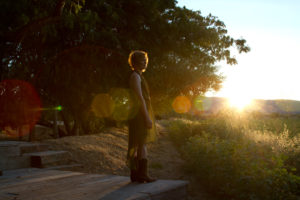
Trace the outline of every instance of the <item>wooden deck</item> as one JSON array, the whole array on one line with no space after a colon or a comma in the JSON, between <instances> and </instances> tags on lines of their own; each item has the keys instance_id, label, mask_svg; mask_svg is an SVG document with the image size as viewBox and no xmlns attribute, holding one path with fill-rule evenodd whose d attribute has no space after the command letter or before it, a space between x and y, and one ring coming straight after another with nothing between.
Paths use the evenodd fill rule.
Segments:
<instances>
[{"instance_id":1,"label":"wooden deck","mask_svg":"<svg viewBox=\"0 0 300 200\"><path fill-rule=\"evenodd\" d=\"M0 178L0 200L169 200L186 199L186 191L188 182L177 180L159 180L152 183L143 184L131 183L128 177L111 175L89 174L68 171L50 170L34 168L26 168L22 169L10 170L3 171L3 175Z\"/></svg>"}]
</instances>

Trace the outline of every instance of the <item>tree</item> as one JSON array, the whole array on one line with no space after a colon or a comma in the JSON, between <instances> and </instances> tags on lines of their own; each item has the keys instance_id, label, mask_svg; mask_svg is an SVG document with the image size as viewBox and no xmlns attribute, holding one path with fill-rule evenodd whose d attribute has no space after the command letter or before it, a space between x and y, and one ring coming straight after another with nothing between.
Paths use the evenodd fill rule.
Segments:
<instances>
[{"instance_id":1,"label":"tree","mask_svg":"<svg viewBox=\"0 0 300 200\"><path fill-rule=\"evenodd\" d=\"M36 87L46 104L59 104L63 106L63 118L67 121L75 121L75 127L80 127L85 133L90 132L91 123L95 117L90 109L93 98L99 93L104 93L115 87L124 87L129 69L127 62L127 56L132 49L141 49L147 51L150 58L149 69L146 75L151 83L153 98L158 103L182 93L195 95L204 93L210 89L219 89L223 77L217 76L215 62L225 60L230 64L236 64L236 59L230 55L230 47L235 46L240 53L249 51L244 39L236 40L230 37L223 22L211 15L205 17L201 15L200 11L192 11L185 8L176 7L176 0L109 0L100 1L96 0L51 0L47 1L29 0L7 1L1 0L1 30L0 35L1 67L1 80L12 78L17 78L25 80L31 83ZM73 131L68 127L70 135Z\"/></svg>"}]
</instances>

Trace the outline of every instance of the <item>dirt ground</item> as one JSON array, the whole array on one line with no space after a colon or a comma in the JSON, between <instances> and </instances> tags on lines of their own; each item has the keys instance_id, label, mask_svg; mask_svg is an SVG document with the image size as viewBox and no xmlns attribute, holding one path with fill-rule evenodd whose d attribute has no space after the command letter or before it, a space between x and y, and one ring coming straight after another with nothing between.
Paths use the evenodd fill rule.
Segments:
<instances>
[{"instance_id":1,"label":"dirt ground","mask_svg":"<svg viewBox=\"0 0 300 200\"><path fill-rule=\"evenodd\" d=\"M78 136L66 137L59 139L54 139L46 140L43 142L49 144L52 150L67 150L71 155L72 162L78 163L83 165L77 171L88 173L111 174L129 176L129 170L126 164L126 158L128 137L127 136L128 132L127 128L110 128L96 135ZM151 176L159 179L188 180L190 183L188 187L188 200L204 199L212 200L213 198L201 188L193 178L193 176L185 173L183 167L184 162L178 152L168 138L166 130L159 124L157 124L159 132L158 139L156 142L148 145L149 172Z\"/></svg>"}]
</instances>

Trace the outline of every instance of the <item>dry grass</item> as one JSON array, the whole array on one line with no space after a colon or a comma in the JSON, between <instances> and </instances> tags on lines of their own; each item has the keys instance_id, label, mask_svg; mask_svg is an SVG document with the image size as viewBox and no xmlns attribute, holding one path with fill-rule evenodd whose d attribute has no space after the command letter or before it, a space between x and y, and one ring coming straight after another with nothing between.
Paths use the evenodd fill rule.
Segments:
<instances>
[{"instance_id":1,"label":"dry grass","mask_svg":"<svg viewBox=\"0 0 300 200\"><path fill-rule=\"evenodd\" d=\"M48 144L52 150L65 150L70 152L72 160L77 163L82 164L83 168L79 170L86 173L116 174L121 175L128 175L128 170L125 163L126 154L127 146L127 134L126 130L113 128L104 132L96 135L78 136L65 137L60 139L54 139L43 141Z\"/></svg>"},{"instance_id":2,"label":"dry grass","mask_svg":"<svg viewBox=\"0 0 300 200\"><path fill-rule=\"evenodd\" d=\"M65 150L71 153L72 160L83 165L81 171L88 173L105 173L123 175L129 176L129 170L126 165L126 157L128 141L127 132L128 132L126 128L112 128L104 130L105 131L96 135L78 136L65 137L60 139L55 139L45 140L44 142L50 145L51 150ZM183 161L178 153L162 130L160 133L156 142L148 145L150 171L153 176L165 179L182 179L183 177L181 168L183 164Z\"/></svg>"},{"instance_id":3,"label":"dry grass","mask_svg":"<svg viewBox=\"0 0 300 200\"><path fill-rule=\"evenodd\" d=\"M129 170L125 163L126 159L128 136L127 137L128 132L127 128L110 128L96 135L78 136L67 137L59 139L53 139L43 141L50 145L51 149L56 150L64 150L69 151L74 162L84 165L77 171L88 173L111 174L129 176ZM183 169L184 162L178 152L169 139L166 130L159 124L157 124L159 134L156 142L148 145L149 171L151 176L160 179L174 179L189 180L190 184L188 190L189 195L188 200L200 199L212 199L208 194L203 191L199 190L199 186L193 181L193 178L186 174Z\"/></svg>"}]
</instances>

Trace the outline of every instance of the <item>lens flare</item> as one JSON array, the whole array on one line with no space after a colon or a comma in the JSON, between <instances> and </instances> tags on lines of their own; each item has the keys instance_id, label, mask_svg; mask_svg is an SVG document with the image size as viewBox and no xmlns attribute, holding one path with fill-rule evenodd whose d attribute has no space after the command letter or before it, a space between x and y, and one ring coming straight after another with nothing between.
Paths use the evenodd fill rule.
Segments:
<instances>
[{"instance_id":1,"label":"lens flare","mask_svg":"<svg viewBox=\"0 0 300 200\"><path fill-rule=\"evenodd\" d=\"M62 106L60 105L56 107L55 106L55 110L60 111L62 111Z\"/></svg>"},{"instance_id":2,"label":"lens flare","mask_svg":"<svg viewBox=\"0 0 300 200\"><path fill-rule=\"evenodd\" d=\"M189 99L185 96L177 96L174 100L172 104L172 106L175 112L180 113L187 113L191 108L191 103Z\"/></svg>"},{"instance_id":3,"label":"lens flare","mask_svg":"<svg viewBox=\"0 0 300 200\"><path fill-rule=\"evenodd\" d=\"M112 98L109 94L105 93L102 93L95 96L92 102L91 108L93 112L97 117L104 118L110 117L113 111L115 106L114 102Z\"/></svg>"},{"instance_id":4,"label":"lens flare","mask_svg":"<svg viewBox=\"0 0 300 200\"><path fill-rule=\"evenodd\" d=\"M124 121L133 118L137 113L139 108L139 104L137 100L134 95L130 92L130 90L123 88L114 88L109 91L109 93L101 94L96 95L92 102L91 108L93 113L98 117L103 118L109 118L118 121Z\"/></svg>"},{"instance_id":5,"label":"lens flare","mask_svg":"<svg viewBox=\"0 0 300 200\"><path fill-rule=\"evenodd\" d=\"M240 96L237 96L233 98L229 98L229 106L238 110L241 111L243 110L250 105L251 105L251 104L253 100L252 98Z\"/></svg>"},{"instance_id":6,"label":"lens flare","mask_svg":"<svg viewBox=\"0 0 300 200\"><path fill-rule=\"evenodd\" d=\"M23 136L29 134L39 119L41 114L41 101L38 94L33 86L27 82L20 80L5 80L0 83L0 128L4 130L3 132L9 136L14 137Z\"/></svg>"},{"instance_id":7,"label":"lens flare","mask_svg":"<svg viewBox=\"0 0 300 200\"><path fill-rule=\"evenodd\" d=\"M139 106L137 99L134 99L135 95L131 94L130 90L123 88L114 88L109 92L113 100L115 105L114 110L111 117L115 120L118 121L122 121L130 119L134 117L138 110Z\"/></svg>"}]
</instances>

